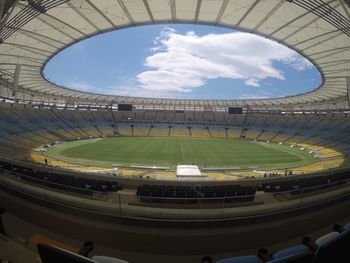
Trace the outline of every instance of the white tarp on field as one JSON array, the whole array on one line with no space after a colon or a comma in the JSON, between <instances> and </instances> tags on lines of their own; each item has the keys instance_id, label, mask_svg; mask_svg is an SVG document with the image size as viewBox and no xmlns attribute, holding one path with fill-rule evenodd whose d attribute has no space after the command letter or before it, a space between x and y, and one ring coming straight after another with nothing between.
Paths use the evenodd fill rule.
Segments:
<instances>
[{"instance_id":1,"label":"white tarp on field","mask_svg":"<svg viewBox=\"0 0 350 263\"><path fill-rule=\"evenodd\" d=\"M199 169L198 166L194 165L178 165L176 171L176 176L181 177L199 177L204 176Z\"/></svg>"}]
</instances>

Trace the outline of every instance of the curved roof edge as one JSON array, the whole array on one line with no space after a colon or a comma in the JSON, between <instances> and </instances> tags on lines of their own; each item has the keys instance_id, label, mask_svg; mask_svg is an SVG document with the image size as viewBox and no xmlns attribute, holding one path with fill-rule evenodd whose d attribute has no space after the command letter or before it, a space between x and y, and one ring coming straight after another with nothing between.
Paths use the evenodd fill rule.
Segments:
<instances>
[{"instance_id":1,"label":"curved roof edge","mask_svg":"<svg viewBox=\"0 0 350 263\"><path fill-rule=\"evenodd\" d=\"M4 59L0 64L0 76L12 83L16 65L21 65L17 96L68 103L130 103L140 105L198 106L229 106L236 105L250 107L286 107L290 105L323 105L329 108L344 108L349 107L348 101L347 80L350 76L350 37L350 11L343 0L331 0L327 1L313 0L305 2L301 0L285 1L265 0L267 1L251 0L242 2L238 0L207 1L189 0L185 1L175 0L170 1L164 0L144 0L139 3L132 1L70 0L44 0L34 6L24 2L18 2L7 16L7 19L0 30L0 54ZM295 50L310 60L318 68L323 81L319 88L306 93L279 98L265 99L227 100L165 99L118 96L88 93L60 87L46 79L42 71L48 60L63 49L84 39L108 31L140 25L157 23L185 23L206 24L234 28L268 38L283 44ZM2 95L10 90L1 89Z\"/></svg>"}]
</instances>

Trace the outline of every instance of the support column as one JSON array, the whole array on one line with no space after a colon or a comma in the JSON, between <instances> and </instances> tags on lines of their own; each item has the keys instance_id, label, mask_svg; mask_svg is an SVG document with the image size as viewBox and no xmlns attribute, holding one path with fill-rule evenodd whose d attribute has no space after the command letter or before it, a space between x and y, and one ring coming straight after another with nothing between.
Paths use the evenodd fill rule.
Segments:
<instances>
[{"instance_id":1,"label":"support column","mask_svg":"<svg viewBox=\"0 0 350 263\"><path fill-rule=\"evenodd\" d=\"M16 65L16 67L14 77L13 86L12 93L12 97L15 97L17 92L18 84L19 77L20 75L21 65Z\"/></svg>"},{"instance_id":2,"label":"support column","mask_svg":"<svg viewBox=\"0 0 350 263\"><path fill-rule=\"evenodd\" d=\"M4 8L6 0L0 0L0 22L4 16Z\"/></svg>"},{"instance_id":3,"label":"support column","mask_svg":"<svg viewBox=\"0 0 350 263\"><path fill-rule=\"evenodd\" d=\"M346 84L348 99L348 106L350 109L350 77L346 77L345 80L346 78Z\"/></svg>"},{"instance_id":4,"label":"support column","mask_svg":"<svg viewBox=\"0 0 350 263\"><path fill-rule=\"evenodd\" d=\"M0 233L5 236L6 236L5 228L2 221L2 215L5 213L5 209L0 207Z\"/></svg>"}]
</instances>

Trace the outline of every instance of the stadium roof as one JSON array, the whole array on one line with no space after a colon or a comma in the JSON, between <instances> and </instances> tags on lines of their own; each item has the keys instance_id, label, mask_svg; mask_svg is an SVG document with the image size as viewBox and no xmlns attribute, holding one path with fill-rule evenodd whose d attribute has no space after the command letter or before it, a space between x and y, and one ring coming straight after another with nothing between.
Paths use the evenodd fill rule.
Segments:
<instances>
[{"instance_id":1,"label":"stadium roof","mask_svg":"<svg viewBox=\"0 0 350 263\"><path fill-rule=\"evenodd\" d=\"M71 103L76 101L88 103L129 103L140 105L224 106L239 105L262 107L277 105L325 105L330 108L348 108L347 78L350 77L350 10L346 1L342 0L244 0L90 0L2 0L0 8L1 21L0 28L0 75L2 96L12 97L8 89L6 92L4 86L13 85L16 65L21 65L18 83L17 97L54 99L62 102ZM103 95L82 92L60 87L46 80L42 74L43 67L51 57L66 47L91 36L112 30L155 23L189 23L208 24L235 28L267 37L293 48L305 56L318 67L323 77L323 84L317 89L308 93L277 99L249 100L208 100L162 99Z\"/></svg>"}]
</instances>

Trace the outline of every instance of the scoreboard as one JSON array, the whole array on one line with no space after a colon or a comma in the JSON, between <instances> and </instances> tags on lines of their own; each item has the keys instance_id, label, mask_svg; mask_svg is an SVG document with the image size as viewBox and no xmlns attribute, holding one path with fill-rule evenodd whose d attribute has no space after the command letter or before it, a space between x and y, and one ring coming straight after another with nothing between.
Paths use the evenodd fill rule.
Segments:
<instances>
[{"instance_id":1,"label":"scoreboard","mask_svg":"<svg viewBox=\"0 0 350 263\"><path fill-rule=\"evenodd\" d=\"M132 104L118 104L118 111L132 111Z\"/></svg>"},{"instance_id":2,"label":"scoreboard","mask_svg":"<svg viewBox=\"0 0 350 263\"><path fill-rule=\"evenodd\" d=\"M229 107L228 110L229 114L243 114L243 108L241 107Z\"/></svg>"}]
</instances>

